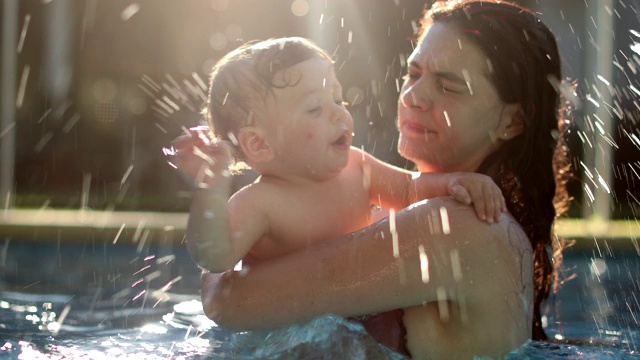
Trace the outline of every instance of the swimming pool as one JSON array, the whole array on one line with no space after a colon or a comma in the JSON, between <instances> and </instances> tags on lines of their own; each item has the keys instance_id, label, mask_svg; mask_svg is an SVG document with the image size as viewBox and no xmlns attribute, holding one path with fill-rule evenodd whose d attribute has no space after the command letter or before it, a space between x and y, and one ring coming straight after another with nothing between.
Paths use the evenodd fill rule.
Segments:
<instances>
[{"instance_id":1,"label":"swimming pool","mask_svg":"<svg viewBox=\"0 0 640 360\"><path fill-rule=\"evenodd\" d=\"M6 239L0 245L0 359L212 359L247 359L262 358L285 359L313 358L324 359L398 359L403 358L377 345L357 326L334 316L321 317L309 323L282 329L273 333L233 333L220 329L203 315L198 300L198 272L181 245L149 241L143 247L93 238L71 242ZM583 339L582 345L554 343L530 342L511 354L511 359L640 359L640 256L631 240L585 240L565 253L564 269L576 276L564 284L559 293L547 303L547 332L557 338Z\"/></svg>"}]
</instances>

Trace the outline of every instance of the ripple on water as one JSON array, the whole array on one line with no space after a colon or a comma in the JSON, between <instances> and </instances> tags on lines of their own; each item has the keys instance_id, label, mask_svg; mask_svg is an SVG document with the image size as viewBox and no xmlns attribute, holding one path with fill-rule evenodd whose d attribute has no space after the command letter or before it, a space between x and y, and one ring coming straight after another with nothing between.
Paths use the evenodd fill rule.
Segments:
<instances>
[{"instance_id":1,"label":"ripple on water","mask_svg":"<svg viewBox=\"0 0 640 360\"><path fill-rule=\"evenodd\" d=\"M155 308L108 306L109 302L88 302L80 297L16 294L0 294L0 359L137 359L237 359L294 359L311 357L321 359L349 358L354 359L404 359L400 356L378 345L365 333L361 326L331 315L321 317L307 323L284 328L271 333L261 332L242 332L234 333L218 328L215 323L205 317L199 301L167 302ZM617 360L640 359L637 348L640 343L640 335L638 328L603 333L589 343L571 344L530 341L512 353L507 359L613 359ZM71 308L58 332L51 332L48 326L65 307ZM577 322L576 327L586 327Z\"/></svg>"}]
</instances>

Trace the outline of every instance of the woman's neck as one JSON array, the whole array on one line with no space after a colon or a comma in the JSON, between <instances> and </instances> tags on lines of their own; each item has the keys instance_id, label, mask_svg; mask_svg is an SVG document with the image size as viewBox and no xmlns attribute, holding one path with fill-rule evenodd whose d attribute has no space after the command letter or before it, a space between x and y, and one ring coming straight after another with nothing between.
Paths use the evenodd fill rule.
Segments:
<instances>
[{"instance_id":1,"label":"woman's neck","mask_svg":"<svg viewBox=\"0 0 640 360\"><path fill-rule=\"evenodd\" d=\"M478 167L464 166L443 166L439 164L423 163L415 163L419 171L425 173L442 173L465 172L476 172Z\"/></svg>"}]
</instances>

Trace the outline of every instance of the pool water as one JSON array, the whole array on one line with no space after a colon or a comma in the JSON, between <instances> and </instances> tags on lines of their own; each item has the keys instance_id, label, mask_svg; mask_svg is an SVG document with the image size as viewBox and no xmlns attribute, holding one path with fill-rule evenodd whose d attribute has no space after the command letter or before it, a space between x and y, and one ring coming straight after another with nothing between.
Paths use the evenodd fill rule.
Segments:
<instances>
[{"instance_id":1,"label":"pool water","mask_svg":"<svg viewBox=\"0 0 640 360\"><path fill-rule=\"evenodd\" d=\"M180 245L150 245L143 249L122 245L114 246L91 241L70 243L5 240L0 263L0 359L347 359L400 359L404 358L375 343L360 326L330 315L270 333L254 332L233 333L219 328L202 314L197 294L199 273ZM566 251L564 269L575 277L565 283L558 294L549 300L546 313L547 331L557 342L529 342L510 354L509 359L640 359L640 255L628 247L598 246L583 247ZM563 343L564 339L572 339L572 344Z\"/></svg>"}]
</instances>

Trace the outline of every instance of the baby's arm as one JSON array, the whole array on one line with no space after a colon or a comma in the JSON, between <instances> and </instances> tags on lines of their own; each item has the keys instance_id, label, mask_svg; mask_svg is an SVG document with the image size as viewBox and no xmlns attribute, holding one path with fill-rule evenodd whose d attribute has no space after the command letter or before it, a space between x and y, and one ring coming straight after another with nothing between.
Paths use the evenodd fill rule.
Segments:
<instances>
[{"instance_id":1,"label":"baby's arm","mask_svg":"<svg viewBox=\"0 0 640 360\"><path fill-rule=\"evenodd\" d=\"M408 206L416 202L424 199L450 195L458 201L467 204L472 204L479 218L491 222L500 218L500 213L507 210L501 191L491 178L485 175L476 173L426 173L412 172L391 165L381 161L369 154L358 150L353 150L361 153L360 157L367 182L372 202L384 208L397 210Z\"/></svg>"},{"instance_id":2,"label":"baby's arm","mask_svg":"<svg viewBox=\"0 0 640 360\"><path fill-rule=\"evenodd\" d=\"M174 140L175 154L172 161L184 177L195 186L186 233L188 251L196 264L210 272L220 272L233 268L249 250L254 243L266 232L266 221L262 220L262 212L246 202L249 197L237 194L229 201L229 195L231 191L231 178L227 169L230 163L230 147L223 142L212 144L205 139L193 134Z\"/></svg>"},{"instance_id":3,"label":"baby's arm","mask_svg":"<svg viewBox=\"0 0 640 360\"><path fill-rule=\"evenodd\" d=\"M227 202L228 195L218 188L194 191L186 233L187 245L190 255L199 266L211 272L221 272L231 269L248 253L251 248L267 231L267 222L263 212L246 200L251 198L250 194L236 194Z\"/></svg>"}]
</instances>

